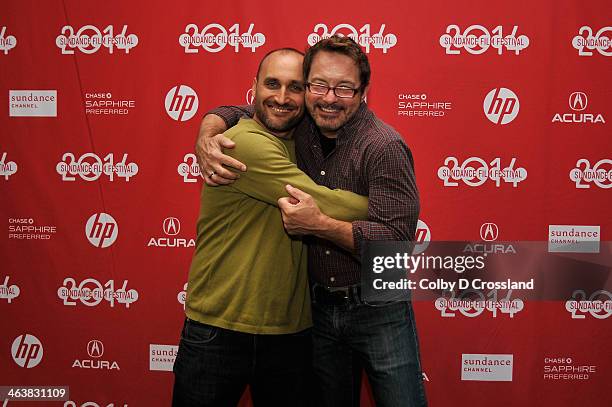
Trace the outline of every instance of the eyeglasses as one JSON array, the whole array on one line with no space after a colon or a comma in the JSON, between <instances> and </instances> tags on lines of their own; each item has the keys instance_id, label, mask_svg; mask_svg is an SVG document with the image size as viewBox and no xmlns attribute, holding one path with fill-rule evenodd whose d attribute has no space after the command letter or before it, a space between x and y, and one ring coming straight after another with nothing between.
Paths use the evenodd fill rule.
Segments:
<instances>
[{"instance_id":1,"label":"eyeglasses","mask_svg":"<svg viewBox=\"0 0 612 407\"><path fill-rule=\"evenodd\" d=\"M335 95L340 98L353 98L359 89L360 88L351 88L346 86L332 87L326 85L320 84L310 83L306 83L305 85L311 93L318 95L326 95L331 89Z\"/></svg>"}]
</instances>

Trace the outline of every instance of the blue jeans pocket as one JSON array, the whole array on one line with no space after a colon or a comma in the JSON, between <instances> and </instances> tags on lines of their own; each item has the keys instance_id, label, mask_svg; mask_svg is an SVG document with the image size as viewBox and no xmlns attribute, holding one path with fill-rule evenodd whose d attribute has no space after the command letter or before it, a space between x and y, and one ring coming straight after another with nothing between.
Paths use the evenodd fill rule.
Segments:
<instances>
[{"instance_id":1,"label":"blue jeans pocket","mask_svg":"<svg viewBox=\"0 0 612 407\"><path fill-rule=\"evenodd\" d=\"M186 319L181 336L181 340L187 343L196 345L201 344L206 344L212 342L216 338L218 334L219 328L188 319Z\"/></svg>"}]
</instances>

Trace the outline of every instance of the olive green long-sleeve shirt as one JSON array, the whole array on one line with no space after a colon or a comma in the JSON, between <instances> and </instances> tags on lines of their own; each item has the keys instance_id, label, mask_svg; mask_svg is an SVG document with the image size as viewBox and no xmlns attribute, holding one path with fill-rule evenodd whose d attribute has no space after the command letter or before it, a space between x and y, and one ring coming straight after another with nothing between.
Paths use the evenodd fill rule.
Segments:
<instances>
[{"instance_id":1,"label":"olive green long-sleeve shirt","mask_svg":"<svg viewBox=\"0 0 612 407\"><path fill-rule=\"evenodd\" d=\"M277 199L288 195L284 186L290 184L313 196L322 212L335 219L349 221L367 218L367 198L347 191L330 189L316 184L295 165L294 141L282 139L271 134L253 119L244 119L224 134L237 145L227 153L247 165L248 169L233 185L203 188L197 231L196 249L189 274L186 313L190 319L227 329L254 334L285 334L297 332L312 326L307 271L307 249L300 239L290 237L284 230L280 211L277 206Z\"/></svg>"}]
</instances>

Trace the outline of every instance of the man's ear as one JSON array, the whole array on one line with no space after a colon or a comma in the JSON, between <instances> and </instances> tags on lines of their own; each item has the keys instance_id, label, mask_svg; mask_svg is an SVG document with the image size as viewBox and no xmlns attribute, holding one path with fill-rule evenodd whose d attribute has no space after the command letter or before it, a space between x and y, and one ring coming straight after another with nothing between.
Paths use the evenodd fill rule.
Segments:
<instances>
[{"instance_id":1,"label":"man's ear","mask_svg":"<svg viewBox=\"0 0 612 407\"><path fill-rule=\"evenodd\" d=\"M368 84L363 91L361 97L361 101L364 102L365 102L367 98L367 94L369 90L369 84Z\"/></svg>"},{"instance_id":2,"label":"man's ear","mask_svg":"<svg viewBox=\"0 0 612 407\"><path fill-rule=\"evenodd\" d=\"M257 83L257 79L256 76L253 80L252 88L252 92L253 98L255 98L256 92Z\"/></svg>"}]
</instances>

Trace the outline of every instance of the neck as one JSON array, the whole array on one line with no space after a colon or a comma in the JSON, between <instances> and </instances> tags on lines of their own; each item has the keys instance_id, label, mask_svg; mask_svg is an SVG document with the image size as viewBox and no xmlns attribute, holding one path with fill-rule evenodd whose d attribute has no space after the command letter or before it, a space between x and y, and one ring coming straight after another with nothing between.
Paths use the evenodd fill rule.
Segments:
<instances>
[{"instance_id":1,"label":"neck","mask_svg":"<svg viewBox=\"0 0 612 407\"><path fill-rule=\"evenodd\" d=\"M338 134L338 130L334 131L321 131L321 133L324 137L333 139L337 138Z\"/></svg>"}]
</instances>

